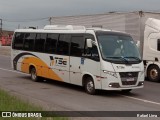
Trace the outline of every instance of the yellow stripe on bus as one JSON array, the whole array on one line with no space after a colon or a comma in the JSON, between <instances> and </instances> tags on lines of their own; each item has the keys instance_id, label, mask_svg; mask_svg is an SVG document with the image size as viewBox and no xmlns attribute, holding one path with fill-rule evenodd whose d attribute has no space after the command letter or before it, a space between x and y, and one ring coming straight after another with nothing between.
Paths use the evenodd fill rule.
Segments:
<instances>
[{"instance_id":1,"label":"yellow stripe on bus","mask_svg":"<svg viewBox=\"0 0 160 120\"><path fill-rule=\"evenodd\" d=\"M36 69L38 77L39 76L47 78L56 80L61 81L63 81L52 69L48 67L48 65L38 58L34 57L29 57L25 58L22 62L21 67L22 72L29 73L29 68L32 64Z\"/></svg>"}]
</instances>

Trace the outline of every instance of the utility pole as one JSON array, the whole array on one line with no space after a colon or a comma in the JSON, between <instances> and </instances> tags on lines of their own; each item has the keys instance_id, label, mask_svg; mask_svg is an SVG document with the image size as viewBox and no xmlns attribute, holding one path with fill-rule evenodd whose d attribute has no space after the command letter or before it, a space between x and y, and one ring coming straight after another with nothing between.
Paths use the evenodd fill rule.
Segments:
<instances>
[{"instance_id":1,"label":"utility pole","mask_svg":"<svg viewBox=\"0 0 160 120\"><path fill-rule=\"evenodd\" d=\"M0 19L0 38L2 35L2 19Z\"/></svg>"},{"instance_id":2,"label":"utility pole","mask_svg":"<svg viewBox=\"0 0 160 120\"><path fill-rule=\"evenodd\" d=\"M51 24L52 16L51 18L50 16L49 20L50 26Z\"/></svg>"}]
</instances>

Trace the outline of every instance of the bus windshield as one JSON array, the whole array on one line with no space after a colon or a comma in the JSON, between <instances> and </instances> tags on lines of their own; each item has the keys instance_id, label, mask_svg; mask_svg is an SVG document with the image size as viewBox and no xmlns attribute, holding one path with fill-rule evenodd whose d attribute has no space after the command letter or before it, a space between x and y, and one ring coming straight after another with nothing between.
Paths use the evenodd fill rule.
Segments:
<instances>
[{"instance_id":1,"label":"bus windshield","mask_svg":"<svg viewBox=\"0 0 160 120\"><path fill-rule=\"evenodd\" d=\"M105 33L107 34L97 34L97 38L99 43L101 53L104 60L109 61L115 63L122 63L134 64L139 63L141 62L141 58L137 47L131 36L123 34L109 34Z\"/></svg>"}]
</instances>

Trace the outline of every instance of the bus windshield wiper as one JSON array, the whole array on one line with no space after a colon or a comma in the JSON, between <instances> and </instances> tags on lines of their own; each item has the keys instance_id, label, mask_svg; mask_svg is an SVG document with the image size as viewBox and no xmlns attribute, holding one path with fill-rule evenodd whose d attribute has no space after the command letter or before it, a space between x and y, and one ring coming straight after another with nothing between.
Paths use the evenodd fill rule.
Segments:
<instances>
[{"instance_id":1,"label":"bus windshield wiper","mask_svg":"<svg viewBox=\"0 0 160 120\"><path fill-rule=\"evenodd\" d=\"M141 59L137 57L124 57L127 58L131 58L135 59L139 61L141 61Z\"/></svg>"},{"instance_id":2,"label":"bus windshield wiper","mask_svg":"<svg viewBox=\"0 0 160 120\"><path fill-rule=\"evenodd\" d=\"M129 63L128 59L125 59L127 58L122 56L120 57L107 57L107 58L120 59L121 59L127 63Z\"/></svg>"}]
</instances>

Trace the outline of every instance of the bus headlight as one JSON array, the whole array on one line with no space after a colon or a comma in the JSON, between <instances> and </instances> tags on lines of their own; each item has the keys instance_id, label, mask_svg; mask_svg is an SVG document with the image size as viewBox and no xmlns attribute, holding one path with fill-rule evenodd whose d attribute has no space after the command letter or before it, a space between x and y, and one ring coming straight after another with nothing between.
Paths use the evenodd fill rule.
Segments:
<instances>
[{"instance_id":1,"label":"bus headlight","mask_svg":"<svg viewBox=\"0 0 160 120\"><path fill-rule=\"evenodd\" d=\"M106 71L108 70L103 70L103 72L112 76L118 78L116 72Z\"/></svg>"},{"instance_id":2,"label":"bus headlight","mask_svg":"<svg viewBox=\"0 0 160 120\"><path fill-rule=\"evenodd\" d=\"M111 83L110 82L109 87L118 88L120 87L119 83Z\"/></svg>"}]
</instances>

